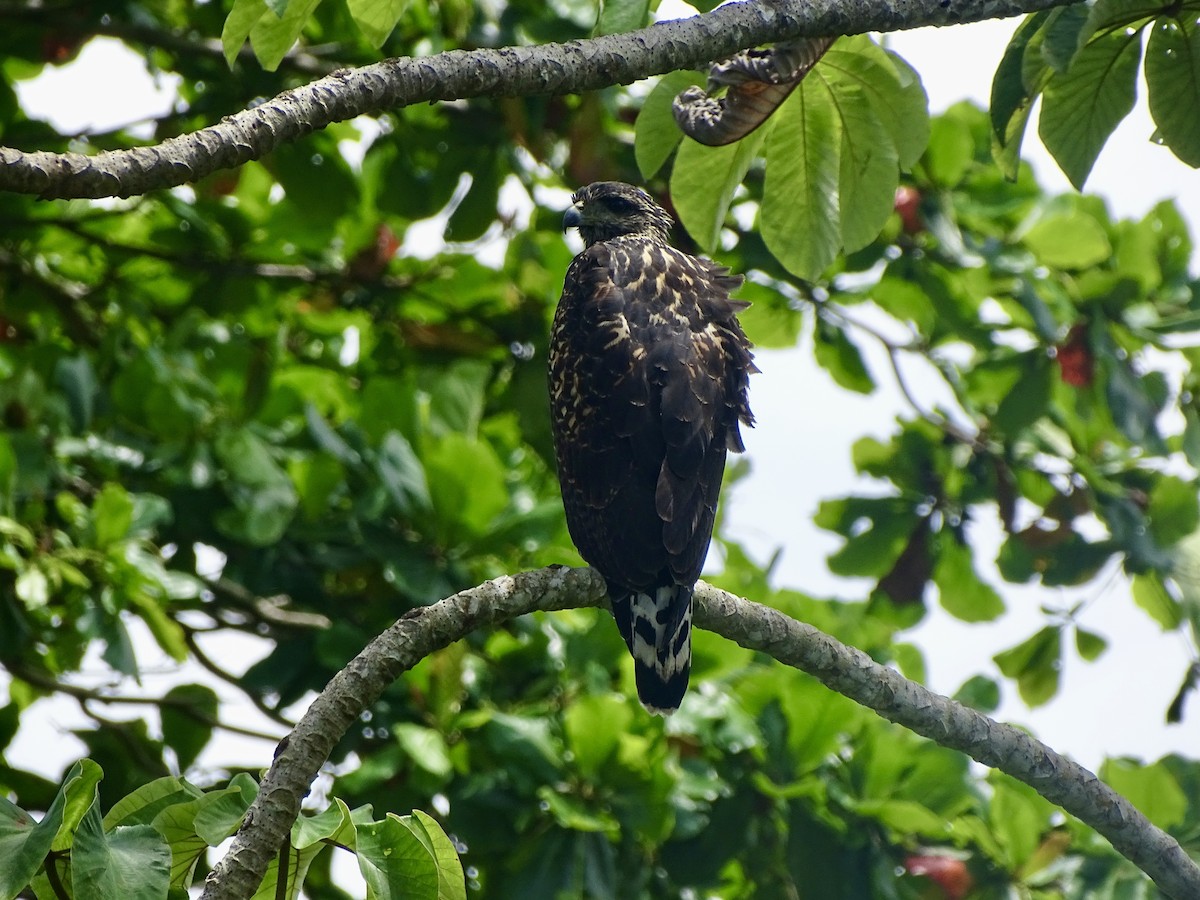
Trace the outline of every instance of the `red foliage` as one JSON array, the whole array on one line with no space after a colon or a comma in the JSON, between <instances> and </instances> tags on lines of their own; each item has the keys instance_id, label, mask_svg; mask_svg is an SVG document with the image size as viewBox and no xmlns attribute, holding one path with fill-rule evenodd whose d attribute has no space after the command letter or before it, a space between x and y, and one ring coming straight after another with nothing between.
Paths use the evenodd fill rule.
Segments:
<instances>
[{"instance_id":1,"label":"red foliage","mask_svg":"<svg viewBox=\"0 0 1200 900\"><path fill-rule=\"evenodd\" d=\"M1071 328L1065 341L1057 347L1056 358L1059 365L1062 379L1067 384L1080 388L1090 386L1095 379L1095 358L1087 342L1087 325L1079 322Z\"/></svg>"},{"instance_id":2,"label":"red foliage","mask_svg":"<svg viewBox=\"0 0 1200 900\"><path fill-rule=\"evenodd\" d=\"M907 871L914 876L922 876L940 887L947 900L962 900L974 885L974 881L964 861L948 855L927 854L907 856L904 864Z\"/></svg>"},{"instance_id":3,"label":"red foliage","mask_svg":"<svg viewBox=\"0 0 1200 900\"><path fill-rule=\"evenodd\" d=\"M919 190L911 186L903 185L896 189L894 200L894 208L900 218L904 232L909 235L916 235L925 230L920 211L922 196Z\"/></svg>"}]
</instances>

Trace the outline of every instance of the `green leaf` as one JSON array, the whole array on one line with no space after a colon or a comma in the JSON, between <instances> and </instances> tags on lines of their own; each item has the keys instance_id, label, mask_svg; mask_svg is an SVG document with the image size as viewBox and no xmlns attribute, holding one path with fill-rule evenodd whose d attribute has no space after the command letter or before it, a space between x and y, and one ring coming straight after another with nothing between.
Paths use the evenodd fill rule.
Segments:
<instances>
[{"instance_id":1,"label":"green leaf","mask_svg":"<svg viewBox=\"0 0 1200 900\"><path fill-rule=\"evenodd\" d=\"M842 135L827 85L819 80L805 79L773 117L774 125L766 141L767 166L760 214L763 239L774 256L790 271L804 279L816 280L841 249L840 184Z\"/></svg>"},{"instance_id":2,"label":"green leaf","mask_svg":"<svg viewBox=\"0 0 1200 900\"><path fill-rule=\"evenodd\" d=\"M990 101L990 113L993 135L993 156L1007 179L1015 180L1020 162L1020 150L1026 128L1034 103L1049 76L1049 68L1031 44L1049 17L1051 11L1042 11L1026 17L1013 34L993 78ZM1032 70L1027 78L1027 56L1032 60Z\"/></svg>"},{"instance_id":3,"label":"green leaf","mask_svg":"<svg viewBox=\"0 0 1200 900\"><path fill-rule=\"evenodd\" d=\"M1144 573L1134 575L1131 580L1131 588L1134 601L1144 611L1165 631L1175 630L1183 622L1183 613L1178 601L1169 594L1159 575L1151 570Z\"/></svg>"},{"instance_id":4,"label":"green leaf","mask_svg":"<svg viewBox=\"0 0 1200 900\"><path fill-rule=\"evenodd\" d=\"M856 85L848 84L830 92L842 137L838 189L842 247L847 252L857 251L874 240L893 211L895 194L899 181L898 156L894 141L883 121L866 100L866 93Z\"/></svg>"},{"instance_id":5,"label":"green leaf","mask_svg":"<svg viewBox=\"0 0 1200 900\"><path fill-rule=\"evenodd\" d=\"M1105 385L1105 395L1113 420L1121 432L1132 444L1144 447L1152 452L1161 452L1162 441L1157 428L1158 407L1148 392L1147 380L1139 377L1131 368L1128 360L1114 355L1106 357L1107 379Z\"/></svg>"},{"instance_id":6,"label":"green leaf","mask_svg":"<svg viewBox=\"0 0 1200 900\"><path fill-rule=\"evenodd\" d=\"M372 46L377 48L382 46L395 27L410 0L347 0L347 6L352 17L363 32Z\"/></svg>"},{"instance_id":7,"label":"green leaf","mask_svg":"<svg viewBox=\"0 0 1200 900\"><path fill-rule=\"evenodd\" d=\"M1099 31L1110 31L1116 26L1122 28L1131 26L1139 28L1162 14L1164 10L1164 4L1159 0L1095 0L1090 6L1087 22L1080 36L1081 41L1087 41Z\"/></svg>"},{"instance_id":8,"label":"green leaf","mask_svg":"<svg viewBox=\"0 0 1200 900\"><path fill-rule=\"evenodd\" d=\"M383 821L361 824L357 827L356 850L359 866L371 896L380 900L438 900L440 877L438 865L431 850L427 849L420 839L393 814L389 814Z\"/></svg>"},{"instance_id":9,"label":"green leaf","mask_svg":"<svg viewBox=\"0 0 1200 900\"><path fill-rule=\"evenodd\" d=\"M880 578L889 572L908 543L919 520L912 510L898 511L873 519L870 527L848 539L844 547L827 558L831 573L848 577L869 577Z\"/></svg>"},{"instance_id":10,"label":"green leaf","mask_svg":"<svg viewBox=\"0 0 1200 900\"><path fill-rule=\"evenodd\" d=\"M635 158L642 177L647 180L656 175L680 143L683 136L675 121L672 106L674 98L687 87L704 84L704 76L697 72L684 70L670 73L659 79L644 101L635 122Z\"/></svg>"},{"instance_id":11,"label":"green leaf","mask_svg":"<svg viewBox=\"0 0 1200 900\"><path fill-rule=\"evenodd\" d=\"M90 759L83 759L73 765L63 784L63 790L65 794L65 806L62 820L51 849L57 851L66 850L71 846L76 828L92 805L96 795L96 787L103 777L103 771L97 763Z\"/></svg>"},{"instance_id":12,"label":"green leaf","mask_svg":"<svg viewBox=\"0 0 1200 900\"><path fill-rule=\"evenodd\" d=\"M1046 626L1030 638L1012 648L995 655L994 660L1004 675L1017 680L1020 694L1028 706L1035 707L1043 704L1053 697L1058 691L1061 662L1061 630L1054 626Z\"/></svg>"},{"instance_id":13,"label":"green leaf","mask_svg":"<svg viewBox=\"0 0 1200 900\"><path fill-rule=\"evenodd\" d=\"M905 835L919 835L935 838L942 838L947 835L948 825L944 818L916 801L894 799L890 800L874 800L862 802L856 805L855 809L859 814L877 821L886 827Z\"/></svg>"},{"instance_id":14,"label":"green leaf","mask_svg":"<svg viewBox=\"0 0 1200 900\"><path fill-rule=\"evenodd\" d=\"M355 841L355 828L349 808L340 800L336 801L316 816L301 815L291 829L291 845L285 857L274 855L252 900L278 900L282 897L293 900L302 896L301 891L310 866L316 857L326 850L329 845L353 846ZM281 867L286 893L281 891Z\"/></svg>"},{"instance_id":15,"label":"green leaf","mask_svg":"<svg viewBox=\"0 0 1200 900\"><path fill-rule=\"evenodd\" d=\"M206 794L199 803L194 820L197 835L211 846L218 845L237 830L246 812L257 796L258 786L257 781L246 773L240 773L231 780L228 788L215 793Z\"/></svg>"},{"instance_id":16,"label":"green leaf","mask_svg":"<svg viewBox=\"0 0 1200 900\"><path fill-rule=\"evenodd\" d=\"M453 770L445 738L437 731L410 723L397 723L392 732L397 743L414 764L429 773L440 778L448 777Z\"/></svg>"},{"instance_id":17,"label":"green leaf","mask_svg":"<svg viewBox=\"0 0 1200 900\"><path fill-rule=\"evenodd\" d=\"M794 347L798 341L802 319L801 311L792 307L783 295L770 287L748 280L737 292L737 298L751 302L751 306L738 314L738 321L756 348L766 349Z\"/></svg>"},{"instance_id":18,"label":"green leaf","mask_svg":"<svg viewBox=\"0 0 1200 900\"><path fill-rule=\"evenodd\" d=\"M218 720L218 697L211 688L196 683L175 686L167 692L160 710L164 742L173 748L177 756L179 768L185 770L190 767L212 736L213 724Z\"/></svg>"},{"instance_id":19,"label":"green leaf","mask_svg":"<svg viewBox=\"0 0 1200 900\"><path fill-rule=\"evenodd\" d=\"M1053 807L1030 787L998 773L993 773L989 778L993 794L988 805L988 819L995 838L1006 853L1002 862L1010 869L1016 871L1035 853L1048 826Z\"/></svg>"},{"instance_id":20,"label":"green leaf","mask_svg":"<svg viewBox=\"0 0 1200 900\"><path fill-rule=\"evenodd\" d=\"M96 398L100 390L93 370L87 356L81 355L71 358L60 358L55 365L55 382L62 390L67 400L75 428L80 431L86 430L91 423L94 412Z\"/></svg>"},{"instance_id":21,"label":"green leaf","mask_svg":"<svg viewBox=\"0 0 1200 900\"><path fill-rule=\"evenodd\" d=\"M291 829L291 843L293 848L303 851L321 842L331 842L348 845L353 839L354 824L351 811L342 800L335 798L333 803L318 815L300 815Z\"/></svg>"},{"instance_id":22,"label":"green leaf","mask_svg":"<svg viewBox=\"0 0 1200 900\"><path fill-rule=\"evenodd\" d=\"M1046 86L1038 131L1045 145L1076 188L1082 189L1101 149L1117 125L1133 108L1136 96L1136 76L1141 53L1140 34L1128 35L1121 30L1095 38L1077 54L1067 73L1053 75Z\"/></svg>"},{"instance_id":23,"label":"green leaf","mask_svg":"<svg viewBox=\"0 0 1200 900\"><path fill-rule=\"evenodd\" d=\"M1147 513L1151 532L1160 547L1173 545L1200 528L1200 496L1196 483L1171 475L1164 475L1159 478L1150 494Z\"/></svg>"},{"instance_id":24,"label":"green leaf","mask_svg":"<svg viewBox=\"0 0 1200 900\"><path fill-rule=\"evenodd\" d=\"M1102 655L1107 648L1108 644L1107 640L1099 635L1076 626L1075 633L1076 648L1081 658L1087 661L1094 661Z\"/></svg>"},{"instance_id":25,"label":"green leaf","mask_svg":"<svg viewBox=\"0 0 1200 900\"><path fill-rule=\"evenodd\" d=\"M415 831L418 826L424 834L426 846L431 849L437 867L438 879L438 900L466 900L466 881L459 854L453 843L437 821L421 810L413 810L413 815L404 821L407 826Z\"/></svg>"},{"instance_id":26,"label":"green leaf","mask_svg":"<svg viewBox=\"0 0 1200 900\"><path fill-rule=\"evenodd\" d=\"M1180 160L1193 167L1200 167L1200 117L1196 114L1200 106L1200 33L1194 8L1190 15L1173 18L1164 17L1156 21L1147 44L1145 70L1150 110L1157 127L1156 135Z\"/></svg>"},{"instance_id":27,"label":"green leaf","mask_svg":"<svg viewBox=\"0 0 1200 900\"><path fill-rule=\"evenodd\" d=\"M955 187L962 181L974 158L974 140L968 126L959 116L943 115L933 120L931 125L930 140L924 156L924 166L930 177L937 185L947 188Z\"/></svg>"},{"instance_id":28,"label":"green leaf","mask_svg":"<svg viewBox=\"0 0 1200 900\"><path fill-rule=\"evenodd\" d=\"M270 16L261 16L250 29L249 37L256 56L265 70L274 71L279 63L296 42L305 26L321 0L289 0L286 11L277 18ZM228 56L228 44L226 51Z\"/></svg>"},{"instance_id":29,"label":"green leaf","mask_svg":"<svg viewBox=\"0 0 1200 900\"><path fill-rule=\"evenodd\" d=\"M1018 387L1008 391L1004 394L991 418L993 425L1005 435L1014 437L1046 415L1052 394L1053 370L1051 360L1039 349L1016 359L1022 368Z\"/></svg>"},{"instance_id":30,"label":"green leaf","mask_svg":"<svg viewBox=\"0 0 1200 900\"><path fill-rule=\"evenodd\" d=\"M459 432L471 438L475 437L483 412L486 388L492 377L492 368L489 364L474 360L465 359L456 361L439 372L431 382L422 382L429 396L428 429L431 434L438 436L451 432Z\"/></svg>"},{"instance_id":31,"label":"green leaf","mask_svg":"<svg viewBox=\"0 0 1200 900\"><path fill-rule=\"evenodd\" d=\"M425 470L410 444L399 432L391 431L386 434L374 463L382 485L398 511L403 514L410 516L420 511L429 509L431 502L428 483Z\"/></svg>"},{"instance_id":32,"label":"green leaf","mask_svg":"<svg viewBox=\"0 0 1200 900\"><path fill-rule=\"evenodd\" d=\"M577 699L566 709L564 725L567 741L581 772L588 777L596 777L602 767L617 750L620 736L628 730L633 714L624 699L612 694L587 694Z\"/></svg>"},{"instance_id":33,"label":"green leaf","mask_svg":"<svg viewBox=\"0 0 1200 900\"><path fill-rule=\"evenodd\" d=\"M171 806L191 802L205 795L199 788L176 776L164 776L141 786L118 801L105 816L103 825L107 831L118 825L151 824L163 810Z\"/></svg>"},{"instance_id":34,"label":"green leaf","mask_svg":"<svg viewBox=\"0 0 1200 900\"><path fill-rule=\"evenodd\" d=\"M622 33L635 30L646 26L650 18L650 0L603 0L596 33L603 35Z\"/></svg>"},{"instance_id":35,"label":"green leaf","mask_svg":"<svg viewBox=\"0 0 1200 900\"><path fill-rule=\"evenodd\" d=\"M239 780L248 777L240 774L229 787L211 791L193 799L182 802L169 803L155 813L152 823L168 842L172 855L170 885L175 888L185 889L191 885L196 866L209 847L217 845L237 828L254 795L245 791ZM197 818L205 812L204 824L198 825ZM109 817L117 811L115 806Z\"/></svg>"},{"instance_id":36,"label":"green leaf","mask_svg":"<svg viewBox=\"0 0 1200 900\"><path fill-rule=\"evenodd\" d=\"M897 148L900 169L910 172L924 153L930 140L931 126L928 98L920 77L916 70L894 52L887 50L886 54L896 73L896 79L899 90L895 93L885 90L880 92L881 105L894 114L896 123L890 129ZM870 54L860 54L866 58Z\"/></svg>"},{"instance_id":37,"label":"green leaf","mask_svg":"<svg viewBox=\"0 0 1200 900\"><path fill-rule=\"evenodd\" d=\"M1107 784L1127 799L1155 825L1163 829L1169 829L1183 821L1188 809L1188 800L1176 779L1162 762L1148 765L1127 759L1112 759L1105 762L1099 774Z\"/></svg>"},{"instance_id":38,"label":"green leaf","mask_svg":"<svg viewBox=\"0 0 1200 900\"><path fill-rule=\"evenodd\" d=\"M506 470L489 444L479 440L472 440L461 434L450 433L431 445L424 458L433 508L440 523L461 525L462 529L452 527L445 532L451 539L486 535L490 522L507 506L508 494L505 482Z\"/></svg>"},{"instance_id":39,"label":"green leaf","mask_svg":"<svg viewBox=\"0 0 1200 900\"><path fill-rule=\"evenodd\" d=\"M132 526L134 507L133 499L121 485L111 482L105 484L97 496L92 508L92 524L94 532L95 546L103 549L126 537Z\"/></svg>"},{"instance_id":40,"label":"green leaf","mask_svg":"<svg viewBox=\"0 0 1200 900\"><path fill-rule=\"evenodd\" d=\"M1077 53L1091 33L1084 33L1084 27L1088 20L1090 11L1086 5L1076 5L1070 7L1058 8L1051 11L1046 23L1041 49L1043 58L1055 72L1064 72L1068 70Z\"/></svg>"},{"instance_id":41,"label":"green leaf","mask_svg":"<svg viewBox=\"0 0 1200 900\"><path fill-rule=\"evenodd\" d=\"M1000 699L1000 688L996 681L983 675L973 675L955 693L953 697L957 702L986 714L991 714L999 707Z\"/></svg>"},{"instance_id":42,"label":"green leaf","mask_svg":"<svg viewBox=\"0 0 1200 900\"><path fill-rule=\"evenodd\" d=\"M149 825L119 826L105 833L99 809L99 800L97 795L76 831L71 853L71 874L75 896L111 900L159 900L166 895L170 880L171 854L166 842L156 829Z\"/></svg>"},{"instance_id":43,"label":"green leaf","mask_svg":"<svg viewBox=\"0 0 1200 900\"><path fill-rule=\"evenodd\" d=\"M68 792L83 780L83 770L80 763L76 763L68 773L47 812L39 822L35 823L30 815L0 795L0 896L7 898L15 897L28 885L48 854L63 821Z\"/></svg>"},{"instance_id":44,"label":"green leaf","mask_svg":"<svg viewBox=\"0 0 1200 900\"><path fill-rule=\"evenodd\" d=\"M1108 260L1113 251L1104 227L1094 218L1078 209L1068 212L1051 214L1039 219L1025 235L1023 241L1041 262L1052 267L1068 269L1086 269Z\"/></svg>"},{"instance_id":45,"label":"green leaf","mask_svg":"<svg viewBox=\"0 0 1200 900\"><path fill-rule=\"evenodd\" d=\"M769 123L736 143L720 147L708 147L688 138L680 144L670 179L671 197L680 221L696 242L708 252L714 252L719 246L719 236L735 193L772 127Z\"/></svg>"},{"instance_id":46,"label":"green leaf","mask_svg":"<svg viewBox=\"0 0 1200 900\"><path fill-rule=\"evenodd\" d=\"M993 621L1005 612L1005 604L996 590L980 578L974 568L971 548L948 535L942 534L933 573L933 579L938 588L941 605L952 615L963 621L970 622Z\"/></svg>"},{"instance_id":47,"label":"green leaf","mask_svg":"<svg viewBox=\"0 0 1200 900\"><path fill-rule=\"evenodd\" d=\"M215 442L215 449L221 462L236 483L227 486L234 504L219 511L215 519L221 530L254 546L265 546L275 543L286 530L299 503L295 489L285 472L275 461L271 450L263 440L246 428L222 434Z\"/></svg>"},{"instance_id":48,"label":"green leaf","mask_svg":"<svg viewBox=\"0 0 1200 900\"><path fill-rule=\"evenodd\" d=\"M844 388L863 394L869 394L875 390L875 384L863 360L859 349L842 329L825 321L822 317L818 316L814 336L813 350L816 362L829 373L837 384Z\"/></svg>"},{"instance_id":49,"label":"green leaf","mask_svg":"<svg viewBox=\"0 0 1200 900\"><path fill-rule=\"evenodd\" d=\"M221 39L226 62L231 66L254 26L269 12L265 0L236 0L224 23Z\"/></svg>"}]
</instances>

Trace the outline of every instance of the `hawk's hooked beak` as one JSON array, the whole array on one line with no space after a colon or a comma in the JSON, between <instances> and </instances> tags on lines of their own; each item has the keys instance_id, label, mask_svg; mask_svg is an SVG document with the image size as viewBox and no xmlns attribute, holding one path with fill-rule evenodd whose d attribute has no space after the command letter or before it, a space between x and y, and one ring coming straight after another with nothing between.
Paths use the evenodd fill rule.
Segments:
<instances>
[{"instance_id":1,"label":"hawk's hooked beak","mask_svg":"<svg viewBox=\"0 0 1200 900\"><path fill-rule=\"evenodd\" d=\"M566 210L563 219L563 230L574 227L578 227L582 221L582 215L578 205L573 205Z\"/></svg>"}]
</instances>

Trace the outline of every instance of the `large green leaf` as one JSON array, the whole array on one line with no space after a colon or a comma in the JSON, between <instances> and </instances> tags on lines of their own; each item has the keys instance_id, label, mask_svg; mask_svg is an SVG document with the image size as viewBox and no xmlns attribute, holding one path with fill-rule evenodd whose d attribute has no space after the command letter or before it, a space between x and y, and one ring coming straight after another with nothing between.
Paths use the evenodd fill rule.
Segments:
<instances>
[{"instance_id":1,"label":"large green leaf","mask_svg":"<svg viewBox=\"0 0 1200 900\"><path fill-rule=\"evenodd\" d=\"M372 897L382 900L439 900L440 872L438 862L433 853L397 815L389 814L384 820L357 826L356 850L359 866Z\"/></svg>"},{"instance_id":2,"label":"large green leaf","mask_svg":"<svg viewBox=\"0 0 1200 900\"><path fill-rule=\"evenodd\" d=\"M1034 253L1041 262L1049 266L1066 269L1086 269L1105 261L1111 256L1112 248L1104 228L1096 219L1082 211L1077 210L1069 212L1052 214L1037 221L1024 236L1023 241Z\"/></svg>"},{"instance_id":3,"label":"large green leaf","mask_svg":"<svg viewBox=\"0 0 1200 900\"><path fill-rule=\"evenodd\" d=\"M824 56L814 74L829 81L838 89L854 87L860 100L865 99L874 115L884 126L888 134L888 143L896 148L898 167L907 171L920 159L929 141L930 123L927 98L919 76L903 59L864 36L839 39ZM865 138L859 138L856 143L865 144Z\"/></svg>"},{"instance_id":4,"label":"large green leaf","mask_svg":"<svg viewBox=\"0 0 1200 900\"><path fill-rule=\"evenodd\" d=\"M171 850L170 885L175 888L184 889L191 885L196 865L210 847L218 844L235 831L254 796L256 785L250 777L244 774L236 776L229 787L209 791L197 797L167 804L154 814L152 824L163 835ZM134 810L135 820L141 821L142 815Z\"/></svg>"},{"instance_id":5,"label":"large green leaf","mask_svg":"<svg viewBox=\"0 0 1200 900\"><path fill-rule=\"evenodd\" d=\"M681 223L700 246L711 252L719 247L719 236L735 193L756 157L760 146L770 131L776 115L768 123L738 142L720 147L709 147L690 139L684 140L680 145L672 171L670 183L672 200Z\"/></svg>"},{"instance_id":6,"label":"large green leaf","mask_svg":"<svg viewBox=\"0 0 1200 900\"><path fill-rule=\"evenodd\" d=\"M819 79L810 78L805 80L773 117L774 124L766 143L767 167L761 211L762 238L776 258L793 273L808 280L816 280L841 249L840 180L843 135L827 84Z\"/></svg>"},{"instance_id":7,"label":"large green leaf","mask_svg":"<svg viewBox=\"0 0 1200 900\"><path fill-rule=\"evenodd\" d=\"M104 830L97 795L76 830L71 855L71 868L74 896L93 898L97 900L158 900L166 895L171 875L171 853L161 834L151 825L116 826L109 833Z\"/></svg>"},{"instance_id":8,"label":"large green leaf","mask_svg":"<svg viewBox=\"0 0 1200 900\"><path fill-rule=\"evenodd\" d=\"M1141 54L1141 34L1118 31L1096 37L1076 55L1068 71L1051 76L1045 88L1039 133L1045 145L1073 184L1081 190L1102 147L1118 124L1133 108L1136 96L1137 69Z\"/></svg>"},{"instance_id":9,"label":"large green leaf","mask_svg":"<svg viewBox=\"0 0 1200 900\"><path fill-rule=\"evenodd\" d=\"M421 810L414 810L411 817L406 817L401 821L420 838L430 850L436 865L438 880L438 900L466 900L466 881L458 850L437 821Z\"/></svg>"},{"instance_id":10,"label":"large green leaf","mask_svg":"<svg viewBox=\"0 0 1200 900\"><path fill-rule=\"evenodd\" d=\"M873 241L893 210L895 193L899 178L897 150L891 133L868 100L866 93L855 84L847 84L830 93L843 138L841 148L839 182L839 208L842 246L847 253L858 250Z\"/></svg>"},{"instance_id":11,"label":"large green leaf","mask_svg":"<svg viewBox=\"0 0 1200 900\"><path fill-rule=\"evenodd\" d=\"M258 19L250 30L249 37L256 56L263 67L269 71L274 71L284 56L293 46L321 0L289 0L286 11L277 18L273 16L263 16Z\"/></svg>"},{"instance_id":12,"label":"large green leaf","mask_svg":"<svg viewBox=\"0 0 1200 900\"><path fill-rule=\"evenodd\" d=\"M603 0L597 27L597 34L611 34L622 33L642 28L647 24L651 6L650 0Z\"/></svg>"},{"instance_id":13,"label":"large green leaf","mask_svg":"<svg viewBox=\"0 0 1200 900\"><path fill-rule=\"evenodd\" d=\"M265 0L236 0L224 23L221 37L224 55L228 64L232 65L235 58L254 27L269 11Z\"/></svg>"},{"instance_id":14,"label":"large green leaf","mask_svg":"<svg viewBox=\"0 0 1200 900\"><path fill-rule=\"evenodd\" d=\"M1187 813L1188 801L1178 782L1168 769L1161 763L1149 765L1137 761L1124 759L1107 760L1100 772L1101 778L1142 812L1155 825L1163 829L1169 829L1181 822Z\"/></svg>"},{"instance_id":15,"label":"large green leaf","mask_svg":"<svg viewBox=\"0 0 1200 900\"><path fill-rule=\"evenodd\" d=\"M674 98L683 90L692 85L703 84L704 78L700 73L685 70L669 73L661 78L643 101L635 123L635 156L640 173L644 179L649 179L656 175L684 137L674 118L672 106Z\"/></svg>"},{"instance_id":16,"label":"large green leaf","mask_svg":"<svg viewBox=\"0 0 1200 900\"><path fill-rule=\"evenodd\" d=\"M395 27L410 0L347 0L347 6L352 17L374 47L381 47Z\"/></svg>"},{"instance_id":17,"label":"large green leaf","mask_svg":"<svg viewBox=\"0 0 1200 900\"><path fill-rule=\"evenodd\" d=\"M1007 178L1015 180L1020 160L1020 150L1026 128L1035 100L1040 94L1050 73L1049 67L1037 53L1036 47L1031 51L1031 43L1046 23L1051 11L1042 11L1026 17L1013 34L993 78L990 100L990 112L993 134L993 156Z\"/></svg>"},{"instance_id":18,"label":"large green leaf","mask_svg":"<svg viewBox=\"0 0 1200 900\"><path fill-rule=\"evenodd\" d=\"M1145 72L1150 110L1157 126L1156 136L1184 162L1193 167L1200 167L1200 91L1200 29L1196 22L1196 13L1193 9L1190 15L1177 18L1162 18L1154 24L1146 50Z\"/></svg>"},{"instance_id":19,"label":"large green leaf","mask_svg":"<svg viewBox=\"0 0 1200 900\"><path fill-rule=\"evenodd\" d=\"M84 784L84 771L78 762L72 767L49 808L40 821L35 823L30 815L0 795L0 896L8 898L17 896L30 882L46 858L63 822L68 795Z\"/></svg>"}]
</instances>

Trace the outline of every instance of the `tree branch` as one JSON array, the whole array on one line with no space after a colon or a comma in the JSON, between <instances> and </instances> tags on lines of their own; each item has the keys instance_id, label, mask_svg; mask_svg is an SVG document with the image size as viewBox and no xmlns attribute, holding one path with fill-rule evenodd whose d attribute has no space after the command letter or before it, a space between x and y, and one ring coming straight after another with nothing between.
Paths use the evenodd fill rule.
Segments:
<instances>
[{"instance_id":1,"label":"tree branch","mask_svg":"<svg viewBox=\"0 0 1200 900\"><path fill-rule=\"evenodd\" d=\"M627 83L649 76L705 64L745 48L799 36L841 35L983 21L1069 4L1076 0L760 0L725 5L705 15L661 23L637 31L562 44L446 52L426 58L397 58L361 68L338 71L307 86L282 93L273 100L223 119L219 124L148 147L103 152L94 156L0 149L0 190L37 194L44 198L125 197L177 185L259 158L281 144L336 122L422 102L484 97L574 93Z\"/></svg>"},{"instance_id":2,"label":"tree branch","mask_svg":"<svg viewBox=\"0 0 1200 900\"><path fill-rule=\"evenodd\" d=\"M1200 897L1200 870L1174 839L1151 824L1139 811L1095 776L1013 726L1000 723L930 691L816 629L773 610L700 583L696 590L695 624L811 674L826 685L896 723L1021 780L1108 838L1116 849L1147 873L1168 896L1178 899ZM209 875L201 900L234 900L252 895L299 812L301 799L342 734L397 676L431 653L460 639L476 628L497 624L531 611L603 606L607 603L603 579L592 570L555 567L497 579L405 615L335 676L279 748L230 850Z\"/></svg>"}]
</instances>

